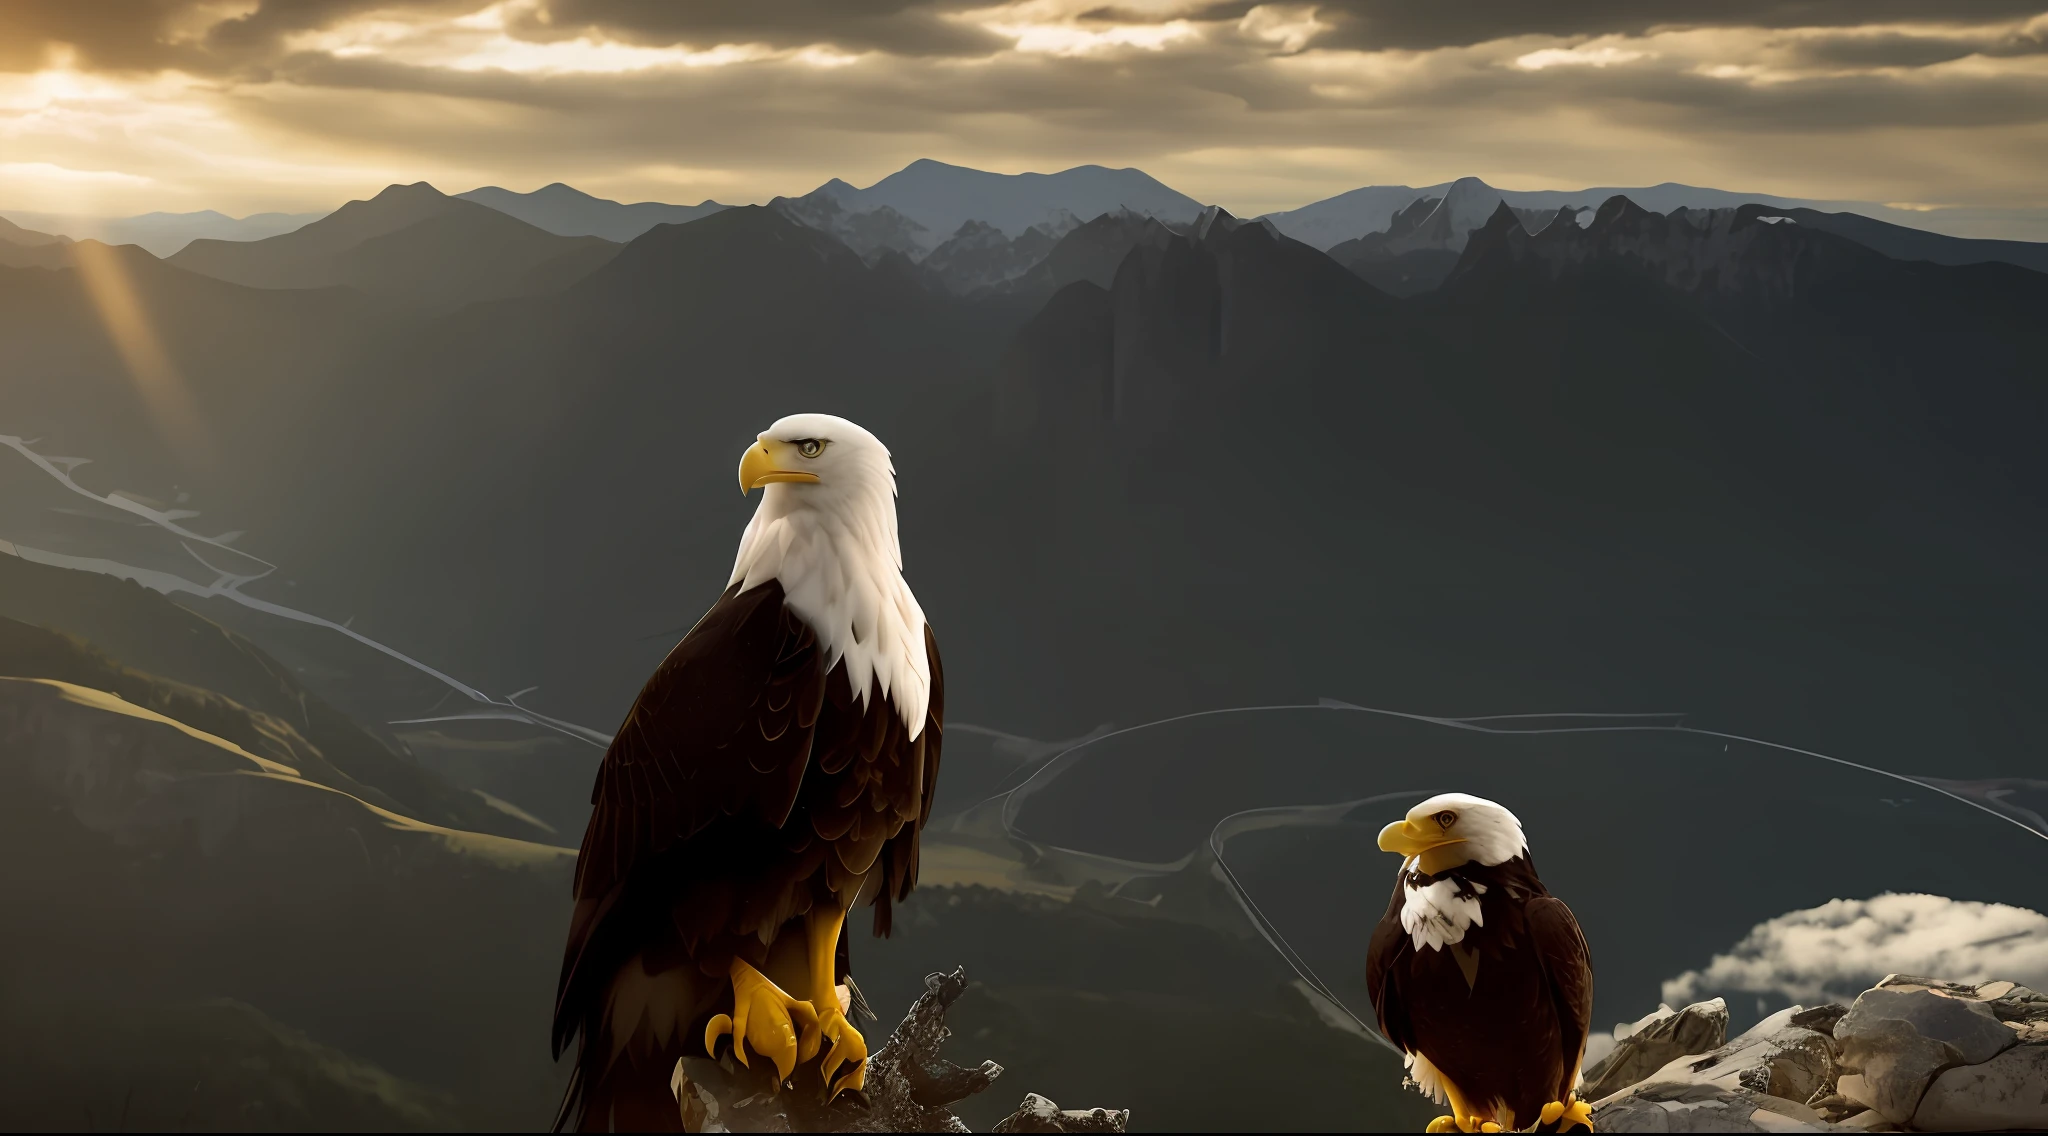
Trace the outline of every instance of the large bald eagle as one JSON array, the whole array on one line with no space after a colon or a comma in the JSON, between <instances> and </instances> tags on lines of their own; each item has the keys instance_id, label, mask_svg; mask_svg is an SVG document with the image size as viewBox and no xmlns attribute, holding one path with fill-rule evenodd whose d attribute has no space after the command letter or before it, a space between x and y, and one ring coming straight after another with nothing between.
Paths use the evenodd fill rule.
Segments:
<instances>
[{"instance_id":1,"label":"large bald eagle","mask_svg":"<svg viewBox=\"0 0 2048 1136\"><path fill-rule=\"evenodd\" d=\"M556 1056L580 1038L577 1061L556 1127L573 1122L581 1130L678 1130L682 1116L670 1084L680 1057L713 1055L728 1038L736 1057L781 1092L801 1067L824 1096L863 1087L866 1042L852 1024L845 918L851 907L872 904L876 935L888 935L892 905L910 894L940 757L943 687L939 653L922 610L902 576L891 455L869 431L839 417L801 413L778 421L746 448L738 469L741 491L765 490L743 537L726 591L649 678L600 765L574 883L574 903L552 1033Z\"/></svg>"},{"instance_id":2,"label":"large bald eagle","mask_svg":"<svg viewBox=\"0 0 2048 1136\"><path fill-rule=\"evenodd\" d=\"M1549 894L1535 870L1520 823L1504 806L1474 796L1450 792L1425 800L1380 833L1379 848L1404 856L1388 908L1370 940L1367 981L1381 1030L1407 1057L1410 1079L1453 1114L1433 1121L1427 1131L1494 1132L1535 1125L1592 1129L1589 1105L1574 1098L1591 1021L1593 982L1589 953L1581 930L1566 904Z\"/></svg>"}]
</instances>

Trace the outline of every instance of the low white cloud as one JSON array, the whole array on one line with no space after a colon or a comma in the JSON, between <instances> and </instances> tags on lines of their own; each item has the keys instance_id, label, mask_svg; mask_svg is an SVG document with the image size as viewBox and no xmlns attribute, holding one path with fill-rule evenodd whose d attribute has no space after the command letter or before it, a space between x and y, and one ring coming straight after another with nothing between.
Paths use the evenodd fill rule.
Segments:
<instances>
[{"instance_id":1,"label":"low white cloud","mask_svg":"<svg viewBox=\"0 0 2048 1136\"><path fill-rule=\"evenodd\" d=\"M1120 48L1132 48L1158 52L1179 41L1194 39L1198 34L1195 26L1185 19L1158 24L1118 25L1094 28L1068 23L1025 24L1021 23L992 23L984 25L988 30L1012 39L1018 52L1068 57L1088 55Z\"/></svg>"},{"instance_id":2,"label":"low white cloud","mask_svg":"<svg viewBox=\"0 0 2048 1136\"><path fill-rule=\"evenodd\" d=\"M1896 973L1961 982L2007 979L2038 989L2048 989L2048 916L2022 908L1921 894L1884 894L1865 900L1838 899L1818 907L1791 912L1756 926L1728 952L1716 955L1705 969L1687 971L1663 984L1664 1001L1677 1007L1709 996L1739 993L1779 997L1803 1004L1848 1000L1886 975Z\"/></svg>"},{"instance_id":3,"label":"low white cloud","mask_svg":"<svg viewBox=\"0 0 2048 1136\"><path fill-rule=\"evenodd\" d=\"M1285 52L1302 51L1316 35L1329 29L1330 25L1319 22L1314 5L1278 5L1266 4L1250 9L1240 20L1238 26L1240 33L1256 41L1272 45Z\"/></svg>"},{"instance_id":4,"label":"low white cloud","mask_svg":"<svg viewBox=\"0 0 2048 1136\"><path fill-rule=\"evenodd\" d=\"M1647 53L1613 46L1554 48L1533 51L1515 58L1515 65L1525 70L1536 71L1559 66L1589 66L1599 68L1644 59Z\"/></svg>"}]
</instances>

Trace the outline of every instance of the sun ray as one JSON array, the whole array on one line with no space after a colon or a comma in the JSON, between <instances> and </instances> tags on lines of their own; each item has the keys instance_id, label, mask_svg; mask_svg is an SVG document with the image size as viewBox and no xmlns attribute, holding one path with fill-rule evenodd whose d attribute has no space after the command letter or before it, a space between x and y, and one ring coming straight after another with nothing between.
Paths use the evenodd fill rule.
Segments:
<instances>
[{"instance_id":1,"label":"sun ray","mask_svg":"<svg viewBox=\"0 0 2048 1136\"><path fill-rule=\"evenodd\" d=\"M151 318L122 250L93 240L74 245L73 258L79 276L153 424L175 456L190 468L202 468L210 462L210 447L206 431L183 376L171 358Z\"/></svg>"}]
</instances>

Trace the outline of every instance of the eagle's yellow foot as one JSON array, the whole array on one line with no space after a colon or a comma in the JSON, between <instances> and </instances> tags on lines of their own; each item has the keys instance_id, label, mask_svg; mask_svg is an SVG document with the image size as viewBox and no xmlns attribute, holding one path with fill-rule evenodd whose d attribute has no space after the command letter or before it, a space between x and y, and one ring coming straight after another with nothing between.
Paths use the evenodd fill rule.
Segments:
<instances>
[{"instance_id":1,"label":"eagle's yellow foot","mask_svg":"<svg viewBox=\"0 0 2048 1136\"><path fill-rule=\"evenodd\" d=\"M1447 1115L1434 1118L1424 1130L1428 1133L1446 1133L1450 1132L1471 1133L1497 1133L1502 1131L1501 1126L1493 1121L1483 1120L1476 1116L1460 1117L1453 1115Z\"/></svg>"},{"instance_id":2,"label":"eagle's yellow foot","mask_svg":"<svg viewBox=\"0 0 2048 1136\"><path fill-rule=\"evenodd\" d=\"M769 1058L776 1068L779 1082L789 1079L806 1044L813 1053L818 1048L819 1018L811 1002L793 998L747 962L734 958L730 970L734 999L734 1013L715 1015L707 1025L704 1039L706 1052L714 1054L717 1038L732 1035L734 1055L742 1065L749 1065L747 1050L750 1046L756 1055Z\"/></svg>"},{"instance_id":3,"label":"eagle's yellow foot","mask_svg":"<svg viewBox=\"0 0 2048 1136\"><path fill-rule=\"evenodd\" d=\"M1552 1102L1542 1107L1538 1122L1545 1125L1557 1123L1556 1131L1565 1132L1576 1126L1585 1128L1589 1132L1593 1131L1591 1105L1575 1096L1568 1102Z\"/></svg>"},{"instance_id":4,"label":"eagle's yellow foot","mask_svg":"<svg viewBox=\"0 0 2048 1136\"><path fill-rule=\"evenodd\" d=\"M864 1089L865 1062L868 1052L864 1038L847 1019L842 1009L834 1005L819 1015L819 1027L824 1040L830 1043L820 1067L821 1074L829 1088L827 1095L828 1102L847 1089ZM832 1075L843 1066L850 1066L849 1071L835 1082Z\"/></svg>"}]
</instances>

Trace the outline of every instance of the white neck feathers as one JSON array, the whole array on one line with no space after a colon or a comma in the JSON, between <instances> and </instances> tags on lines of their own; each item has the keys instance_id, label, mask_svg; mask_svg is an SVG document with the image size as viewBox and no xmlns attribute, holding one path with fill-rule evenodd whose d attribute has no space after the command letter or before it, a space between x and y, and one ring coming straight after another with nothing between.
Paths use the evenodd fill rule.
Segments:
<instances>
[{"instance_id":1,"label":"white neck feathers","mask_svg":"<svg viewBox=\"0 0 2048 1136\"><path fill-rule=\"evenodd\" d=\"M826 670L844 664L848 683L867 709L874 693L890 699L913 740L919 735L927 717L931 684L924 614L902 575L892 472L885 466L862 479L844 475L833 485L770 484L744 533L728 587L738 583L744 592L773 580L780 581L786 604L817 634Z\"/></svg>"}]
</instances>

